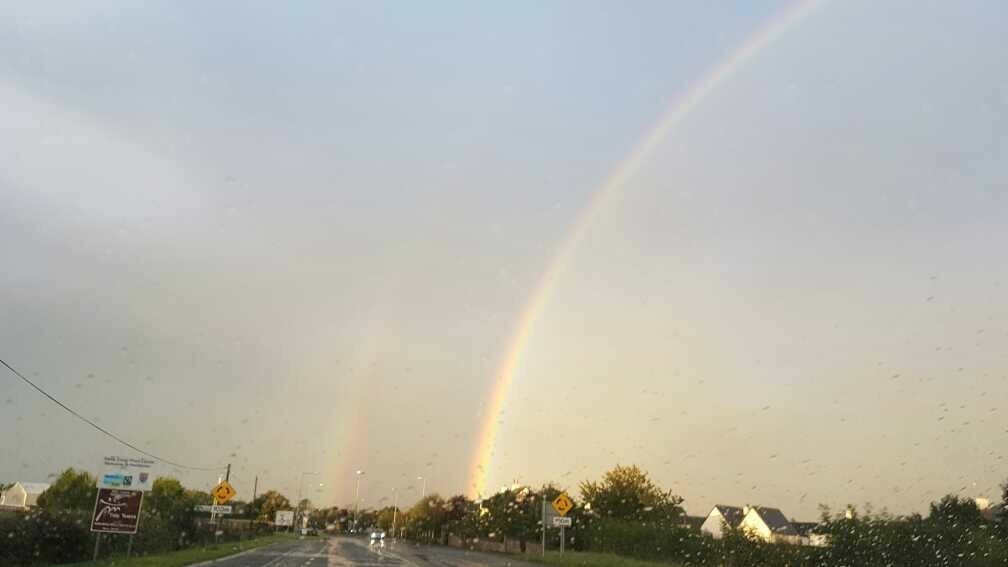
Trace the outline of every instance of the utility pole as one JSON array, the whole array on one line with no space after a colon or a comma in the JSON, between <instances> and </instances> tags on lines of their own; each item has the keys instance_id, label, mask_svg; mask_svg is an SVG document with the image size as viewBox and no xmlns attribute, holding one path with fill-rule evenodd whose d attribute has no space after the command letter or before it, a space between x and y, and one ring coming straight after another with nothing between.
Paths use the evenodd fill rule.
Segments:
<instances>
[{"instance_id":1,"label":"utility pole","mask_svg":"<svg viewBox=\"0 0 1008 567\"><path fill-rule=\"evenodd\" d=\"M542 555L545 556L546 546L546 531L547 527L546 522L546 504L545 491L543 491L542 496L542 513L541 517L542 521Z\"/></svg>"},{"instance_id":2,"label":"utility pole","mask_svg":"<svg viewBox=\"0 0 1008 567\"><path fill-rule=\"evenodd\" d=\"M253 502L255 500L257 496L257 491L258 477L257 475L255 476L254 485L252 499Z\"/></svg>"}]
</instances>

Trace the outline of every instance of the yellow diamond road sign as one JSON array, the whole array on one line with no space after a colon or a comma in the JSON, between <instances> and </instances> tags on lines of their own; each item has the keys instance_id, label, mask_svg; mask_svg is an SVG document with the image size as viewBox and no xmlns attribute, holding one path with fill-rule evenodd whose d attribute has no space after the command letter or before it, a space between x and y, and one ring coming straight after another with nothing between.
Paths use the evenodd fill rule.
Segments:
<instances>
[{"instance_id":1,"label":"yellow diamond road sign","mask_svg":"<svg viewBox=\"0 0 1008 567\"><path fill-rule=\"evenodd\" d=\"M555 511L562 516L564 516L574 507L574 503L572 501L565 493L562 493L553 500L552 505Z\"/></svg>"},{"instance_id":2,"label":"yellow diamond road sign","mask_svg":"<svg viewBox=\"0 0 1008 567\"><path fill-rule=\"evenodd\" d=\"M218 504L227 502L233 498L236 494L236 490L226 480L220 482L211 492Z\"/></svg>"}]
</instances>

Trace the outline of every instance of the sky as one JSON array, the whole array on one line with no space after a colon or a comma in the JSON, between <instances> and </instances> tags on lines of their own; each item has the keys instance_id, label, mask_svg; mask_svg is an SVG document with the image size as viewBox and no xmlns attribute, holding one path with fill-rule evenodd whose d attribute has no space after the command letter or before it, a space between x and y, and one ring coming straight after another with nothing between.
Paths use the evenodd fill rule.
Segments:
<instances>
[{"instance_id":1,"label":"sky","mask_svg":"<svg viewBox=\"0 0 1008 567\"><path fill-rule=\"evenodd\" d=\"M474 495L471 465L516 325L602 184L681 97L782 13L800 14L701 98L611 194L568 253L532 326L499 414L486 472L487 488L552 481L571 490L618 464L638 464L700 516L716 503L777 505L790 517L814 518L817 505L872 504L899 514L920 511L945 493L996 498L1007 475L1004 408L1008 403L1008 264L1008 188L1002 170L1008 154L1008 75L1001 26L1008 9L1003 3L831 2L810 3L514 2L496 6L466 3L80 3L8 4L0 28L0 314L0 357L67 405L153 454L201 471L161 464L160 472L208 489L228 462L240 499L271 488L323 505L352 506L359 469L361 499L370 507L417 500L420 491ZM44 481L68 465L96 471L103 455L132 454L6 373L0 380L0 481Z\"/></svg>"}]
</instances>

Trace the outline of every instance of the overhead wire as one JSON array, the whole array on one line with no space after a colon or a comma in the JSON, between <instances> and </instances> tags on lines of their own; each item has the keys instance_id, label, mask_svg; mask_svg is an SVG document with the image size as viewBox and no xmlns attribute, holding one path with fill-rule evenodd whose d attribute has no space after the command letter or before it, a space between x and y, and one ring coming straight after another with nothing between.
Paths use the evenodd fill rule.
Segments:
<instances>
[{"instance_id":1,"label":"overhead wire","mask_svg":"<svg viewBox=\"0 0 1008 567\"><path fill-rule=\"evenodd\" d=\"M200 467L187 465L170 460L142 449L96 423L68 406L35 383L1 358L0 363L27 384L51 401L78 419L117 442L143 455L154 459L160 462L179 468L194 471L222 471L226 469L226 465L214 467Z\"/></svg>"}]
</instances>

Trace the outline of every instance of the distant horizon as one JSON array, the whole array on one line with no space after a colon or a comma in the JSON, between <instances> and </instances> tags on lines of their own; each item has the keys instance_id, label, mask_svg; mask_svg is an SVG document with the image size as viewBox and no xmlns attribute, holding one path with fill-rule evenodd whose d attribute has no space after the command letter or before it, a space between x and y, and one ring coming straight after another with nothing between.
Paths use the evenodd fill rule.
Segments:
<instances>
[{"instance_id":1,"label":"distant horizon","mask_svg":"<svg viewBox=\"0 0 1008 567\"><path fill-rule=\"evenodd\" d=\"M828 507L832 514L844 513L851 506L860 513L870 512L875 514L888 513L898 517L908 517L918 513L925 515L929 506L947 495L964 496L979 506L978 500L985 499L992 505L996 505L1000 502L996 495L963 495L951 491L924 504L921 510L906 512L880 507L876 508L871 502L853 503L839 507ZM785 514L790 521L820 521L820 512L810 518L802 519L795 515L788 514L786 509L773 503L755 502L738 503L718 501L701 513L689 509L688 502L684 501L681 506L686 516L697 518L706 517L717 506L731 506L739 508L752 507L776 508ZM74 467L67 467L56 473L51 473L45 482L24 480L6 481L9 485L15 482L52 486L50 480L54 480L68 468L73 468L78 472L84 470L96 478L101 468L92 470ZM314 508L336 508L344 510L353 510L353 500L345 504L321 504L306 494L301 499L308 499ZM296 507L297 494L289 494L274 488L259 486L258 496L271 491L277 492L284 496ZM578 486L571 489L564 489L575 501L578 506L583 505L583 499ZM362 510L380 510L393 506L390 501L380 505L362 505ZM419 498L399 503L399 509L406 510L423 500ZM427 496L438 496L445 500L463 493L450 493L428 492ZM510 490L515 490L515 485L506 485L485 496L489 497ZM235 502L248 503L252 501L250 493L246 499L241 493L235 498ZM518 484L517 488L527 488L533 490L542 488L545 484L535 485ZM166 478L179 479L170 475L156 474L155 479ZM182 482L183 486L189 489L194 489ZM6 482L0 480L0 486ZM586 481L596 479L582 479ZM209 493L209 489L202 491ZM477 502L481 500L472 499Z\"/></svg>"}]
</instances>

